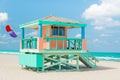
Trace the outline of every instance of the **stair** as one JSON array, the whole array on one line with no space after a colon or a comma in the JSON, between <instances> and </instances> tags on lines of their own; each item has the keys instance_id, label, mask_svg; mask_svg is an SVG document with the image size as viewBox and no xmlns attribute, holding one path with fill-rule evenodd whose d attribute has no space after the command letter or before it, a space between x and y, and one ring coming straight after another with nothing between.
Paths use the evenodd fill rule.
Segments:
<instances>
[{"instance_id":1,"label":"stair","mask_svg":"<svg viewBox=\"0 0 120 80\"><path fill-rule=\"evenodd\" d=\"M96 62L98 62L98 60L90 53L86 52L84 53L80 53L79 60L88 67L91 68L95 68L96 66Z\"/></svg>"}]
</instances>

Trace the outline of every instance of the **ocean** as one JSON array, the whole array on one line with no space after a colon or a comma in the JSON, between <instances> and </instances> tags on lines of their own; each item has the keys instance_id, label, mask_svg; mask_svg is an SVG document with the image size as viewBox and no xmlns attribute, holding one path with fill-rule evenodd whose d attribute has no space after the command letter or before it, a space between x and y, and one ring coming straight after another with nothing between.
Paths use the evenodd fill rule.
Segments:
<instances>
[{"instance_id":1,"label":"ocean","mask_svg":"<svg viewBox=\"0 0 120 80\"><path fill-rule=\"evenodd\" d=\"M104 60L111 61L115 61L120 62L120 52L90 52L99 60Z\"/></svg>"},{"instance_id":2,"label":"ocean","mask_svg":"<svg viewBox=\"0 0 120 80\"><path fill-rule=\"evenodd\" d=\"M0 50L0 54L14 54L12 55L16 54L19 54L19 50Z\"/></svg>"},{"instance_id":3,"label":"ocean","mask_svg":"<svg viewBox=\"0 0 120 80\"><path fill-rule=\"evenodd\" d=\"M98 60L102 60L111 61L115 61L120 62L120 52L91 52ZM12 51L13 50L4 51L6 50L1 50L0 53L3 54L13 54L13 55L17 54L15 55L19 54L19 50L14 51L16 50Z\"/></svg>"}]
</instances>

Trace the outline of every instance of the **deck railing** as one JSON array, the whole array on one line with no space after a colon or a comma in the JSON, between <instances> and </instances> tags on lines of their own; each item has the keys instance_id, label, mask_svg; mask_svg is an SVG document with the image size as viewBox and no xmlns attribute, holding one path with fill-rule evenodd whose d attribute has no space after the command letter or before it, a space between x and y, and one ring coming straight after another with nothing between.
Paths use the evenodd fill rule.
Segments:
<instances>
[{"instance_id":1,"label":"deck railing","mask_svg":"<svg viewBox=\"0 0 120 80\"><path fill-rule=\"evenodd\" d=\"M49 49L51 49L50 45L53 45L51 44L50 43L50 41L55 41L56 43L56 48L54 49L59 50L60 50L58 46L59 46L59 45L58 41L62 41L62 50L82 50L82 39L78 38L45 38L45 39L48 43L49 41ZM65 48L64 44L66 40L66 45L67 45Z\"/></svg>"},{"instance_id":2,"label":"deck railing","mask_svg":"<svg viewBox=\"0 0 120 80\"><path fill-rule=\"evenodd\" d=\"M22 39L22 49L37 49L37 38L25 38L27 39Z\"/></svg>"},{"instance_id":3,"label":"deck railing","mask_svg":"<svg viewBox=\"0 0 120 80\"><path fill-rule=\"evenodd\" d=\"M46 48L51 50L52 49L54 48L49 47L53 44L49 42L54 41L56 45L54 49L55 50L82 50L82 39L78 38L43 38L50 44L46 45L50 48ZM22 39L22 49L37 49L37 40L38 42L37 38L24 38L26 39ZM62 48L59 48L59 41L62 41L61 46L62 44Z\"/></svg>"}]
</instances>

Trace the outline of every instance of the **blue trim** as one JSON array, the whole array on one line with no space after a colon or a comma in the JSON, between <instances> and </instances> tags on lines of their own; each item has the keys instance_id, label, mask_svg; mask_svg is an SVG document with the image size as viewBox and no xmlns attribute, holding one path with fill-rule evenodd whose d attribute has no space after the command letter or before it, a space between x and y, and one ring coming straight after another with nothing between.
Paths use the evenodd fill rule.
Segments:
<instances>
[{"instance_id":1,"label":"blue trim","mask_svg":"<svg viewBox=\"0 0 120 80\"><path fill-rule=\"evenodd\" d=\"M21 38L24 39L24 28L21 28Z\"/></svg>"},{"instance_id":2,"label":"blue trim","mask_svg":"<svg viewBox=\"0 0 120 80\"><path fill-rule=\"evenodd\" d=\"M84 39L85 39L85 27L82 27L81 30L81 38Z\"/></svg>"},{"instance_id":3,"label":"blue trim","mask_svg":"<svg viewBox=\"0 0 120 80\"><path fill-rule=\"evenodd\" d=\"M42 38L42 24L39 24L39 37Z\"/></svg>"}]
</instances>

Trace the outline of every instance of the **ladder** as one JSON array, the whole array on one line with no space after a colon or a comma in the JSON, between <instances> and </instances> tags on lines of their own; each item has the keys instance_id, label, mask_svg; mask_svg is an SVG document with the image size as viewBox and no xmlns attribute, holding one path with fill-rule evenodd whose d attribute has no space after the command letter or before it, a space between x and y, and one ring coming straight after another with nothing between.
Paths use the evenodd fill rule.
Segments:
<instances>
[{"instance_id":1,"label":"ladder","mask_svg":"<svg viewBox=\"0 0 120 80\"><path fill-rule=\"evenodd\" d=\"M96 68L96 62L98 62L98 61L91 53L87 52L83 53L80 53L79 60L88 67L91 68Z\"/></svg>"}]
</instances>

